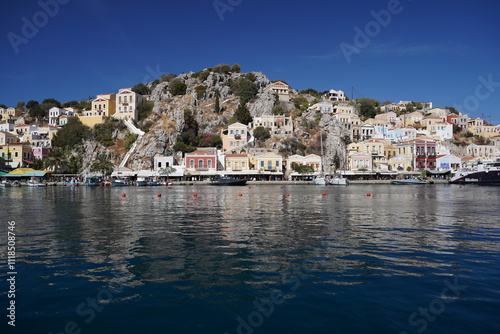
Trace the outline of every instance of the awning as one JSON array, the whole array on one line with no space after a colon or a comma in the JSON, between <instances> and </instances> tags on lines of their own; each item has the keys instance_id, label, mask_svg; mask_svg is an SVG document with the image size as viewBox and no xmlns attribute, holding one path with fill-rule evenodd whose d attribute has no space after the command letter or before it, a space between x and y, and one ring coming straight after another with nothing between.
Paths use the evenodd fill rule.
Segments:
<instances>
[{"instance_id":1,"label":"awning","mask_svg":"<svg viewBox=\"0 0 500 334\"><path fill-rule=\"evenodd\" d=\"M48 172L44 171L41 171L35 170L31 168L18 168L14 170L7 174L3 175L5 177L43 177Z\"/></svg>"}]
</instances>

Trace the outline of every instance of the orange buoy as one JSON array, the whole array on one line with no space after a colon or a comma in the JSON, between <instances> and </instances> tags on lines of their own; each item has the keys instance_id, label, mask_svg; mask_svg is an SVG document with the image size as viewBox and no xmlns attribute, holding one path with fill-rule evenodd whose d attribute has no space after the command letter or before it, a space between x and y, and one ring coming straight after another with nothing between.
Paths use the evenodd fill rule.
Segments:
<instances>
[{"instance_id":1,"label":"orange buoy","mask_svg":"<svg viewBox=\"0 0 500 334\"><path fill-rule=\"evenodd\" d=\"M326 192L322 192L322 194L324 197L327 193Z\"/></svg>"},{"instance_id":2,"label":"orange buoy","mask_svg":"<svg viewBox=\"0 0 500 334\"><path fill-rule=\"evenodd\" d=\"M161 197L162 196L160 192L159 194L158 192L157 197Z\"/></svg>"},{"instance_id":3,"label":"orange buoy","mask_svg":"<svg viewBox=\"0 0 500 334\"><path fill-rule=\"evenodd\" d=\"M122 192L121 197L126 197L126 195L127 194L123 193Z\"/></svg>"},{"instance_id":4,"label":"orange buoy","mask_svg":"<svg viewBox=\"0 0 500 334\"><path fill-rule=\"evenodd\" d=\"M371 193L366 193L366 196L371 196Z\"/></svg>"},{"instance_id":5,"label":"orange buoy","mask_svg":"<svg viewBox=\"0 0 500 334\"><path fill-rule=\"evenodd\" d=\"M462 188L461 184L459 187L460 188Z\"/></svg>"},{"instance_id":6,"label":"orange buoy","mask_svg":"<svg viewBox=\"0 0 500 334\"><path fill-rule=\"evenodd\" d=\"M197 197L197 193L194 193L193 196L196 197Z\"/></svg>"},{"instance_id":7,"label":"orange buoy","mask_svg":"<svg viewBox=\"0 0 500 334\"><path fill-rule=\"evenodd\" d=\"M286 196L287 197L289 197L291 195L287 193Z\"/></svg>"},{"instance_id":8,"label":"orange buoy","mask_svg":"<svg viewBox=\"0 0 500 334\"><path fill-rule=\"evenodd\" d=\"M238 195L239 196L241 196L239 197L243 196L240 192Z\"/></svg>"},{"instance_id":9,"label":"orange buoy","mask_svg":"<svg viewBox=\"0 0 500 334\"><path fill-rule=\"evenodd\" d=\"M251 186L248 186L249 189L251 189Z\"/></svg>"},{"instance_id":10,"label":"orange buoy","mask_svg":"<svg viewBox=\"0 0 500 334\"><path fill-rule=\"evenodd\" d=\"M331 188L331 186L328 186L328 188Z\"/></svg>"},{"instance_id":11,"label":"orange buoy","mask_svg":"<svg viewBox=\"0 0 500 334\"><path fill-rule=\"evenodd\" d=\"M169 185L168 189L172 189L171 185L170 187Z\"/></svg>"}]
</instances>

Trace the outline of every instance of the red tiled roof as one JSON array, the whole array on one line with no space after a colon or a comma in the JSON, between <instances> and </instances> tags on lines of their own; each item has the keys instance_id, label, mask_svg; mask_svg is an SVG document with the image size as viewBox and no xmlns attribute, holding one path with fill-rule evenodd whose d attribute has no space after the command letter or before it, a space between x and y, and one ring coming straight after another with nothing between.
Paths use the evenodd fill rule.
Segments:
<instances>
[{"instance_id":1,"label":"red tiled roof","mask_svg":"<svg viewBox=\"0 0 500 334\"><path fill-rule=\"evenodd\" d=\"M226 154L226 157L248 157L248 154Z\"/></svg>"}]
</instances>

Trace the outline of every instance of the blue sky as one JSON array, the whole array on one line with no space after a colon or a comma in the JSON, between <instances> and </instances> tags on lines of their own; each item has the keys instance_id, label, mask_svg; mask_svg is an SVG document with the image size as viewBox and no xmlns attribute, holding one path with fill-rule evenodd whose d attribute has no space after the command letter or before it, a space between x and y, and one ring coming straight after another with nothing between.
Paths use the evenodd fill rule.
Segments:
<instances>
[{"instance_id":1,"label":"blue sky","mask_svg":"<svg viewBox=\"0 0 500 334\"><path fill-rule=\"evenodd\" d=\"M366 97L397 102L401 100L432 101L435 106L454 106L473 117L484 117L496 124L500 121L500 2L495 0L486 1L390 0L337 1L243 0L130 1L92 0L27 0L4 3L0 31L0 103L15 107L17 101L40 100L51 97L61 101L78 100L132 86L140 82L151 81L163 74L196 71L222 63L239 63L244 71L262 71L271 79L285 80L295 89L313 88L317 90L342 89L351 97ZM35 24L36 31L27 29L29 24Z\"/></svg>"}]
</instances>

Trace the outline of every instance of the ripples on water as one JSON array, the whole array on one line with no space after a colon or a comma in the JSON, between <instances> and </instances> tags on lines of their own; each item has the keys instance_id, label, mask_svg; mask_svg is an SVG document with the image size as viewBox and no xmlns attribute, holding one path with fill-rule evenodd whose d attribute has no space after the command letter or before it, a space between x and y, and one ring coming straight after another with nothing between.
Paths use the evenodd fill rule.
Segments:
<instances>
[{"instance_id":1,"label":"ripples on water","mask_svg":"<svg viewBox=\"0 0 500 334\"><path fill-rule=\"evenodd\" d=\"M61 187L42 189L0 189L3 220L17 220L18 324L23 333L60 333L69 322L83 333L360 333L445 333L500 332L499 235L499 187L477 187L431 186L423 187L378 185L335 188L312 186L287 186L219 187L201 186L141 188L79 188ZM448 283L463 288L455 294L447 291L446 298L440 299ZM413 313L430 306L435 312L427 317L420 314L409 320ZM103 299L91 309L88 298ZM3 239L0 255L5 259L5 244Z\"/></svg>"}]
</instances>

